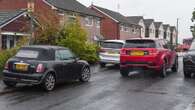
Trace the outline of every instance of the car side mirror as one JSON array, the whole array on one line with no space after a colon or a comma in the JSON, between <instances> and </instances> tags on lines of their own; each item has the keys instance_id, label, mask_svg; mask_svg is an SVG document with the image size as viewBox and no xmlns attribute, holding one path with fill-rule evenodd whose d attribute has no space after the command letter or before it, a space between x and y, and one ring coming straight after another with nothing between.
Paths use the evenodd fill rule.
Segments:
<instances>
[{"instance_id":1,"label":"car side mirror","mask_svg":"<svg viewBox=\"0 0 195 110\"><path fill-rule=\"evenodd\" d=\"M73 58L77 61L81 59L78 57Z\"/></svg>"}]
</instances>

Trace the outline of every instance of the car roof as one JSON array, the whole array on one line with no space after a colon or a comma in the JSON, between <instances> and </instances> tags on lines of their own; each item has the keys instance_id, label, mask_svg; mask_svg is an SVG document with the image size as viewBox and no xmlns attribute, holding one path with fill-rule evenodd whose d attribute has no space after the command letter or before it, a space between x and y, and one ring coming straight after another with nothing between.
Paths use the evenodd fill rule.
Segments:
<instances>
[{"instance_id":1,"label":"car roof","mask_svg":"<svg viewBox=\"0 0 195 110\"><path fill-rule=\"evenodd\" d=\"M56 50L59 49L69 49L64 47L59 46L45 45L28 45L30 46L25 46L21 48L32 48L43 49L47 50L52 49Z\"/></svg>"},{"instance_id":2,"label":"car roof","mask_svg":"<svg viewBox=\"0 0 195 110\"><path fill-rule=\"evenodd\" d=\"M125 40L105 40L102 42L112 42L121 43L125 43Z\"/></svg>"},{"instance_id":3,"label":"car roof","mask_svg":"<svg viewBox=\"0 0 195 110\"><path fill-rule=\"evenodd\" d=\"M163 41L161 40L168 41L164 39L149 38L131 38L133 39L129 39L125 41L136 40L148 40L159 41Z\"/></svg>"}]
</instances>

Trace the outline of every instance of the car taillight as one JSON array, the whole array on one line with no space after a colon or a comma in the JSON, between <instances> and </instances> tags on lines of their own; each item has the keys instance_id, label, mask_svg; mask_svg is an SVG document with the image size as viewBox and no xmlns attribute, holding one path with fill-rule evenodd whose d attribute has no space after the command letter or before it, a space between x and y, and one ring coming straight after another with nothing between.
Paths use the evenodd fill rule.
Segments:
<instances>
[{"instance_id":1,"label":"car taillight","mask_svg":"<svg viewBox=\"0 0 195 110\"><path fill-rule=\"evenodd\" d=\"M126 50L125 49L121 49L120 54L122 55L126 55Z\"/></svg>"},{"instance_id":2,"label":"car taillight","mask_svg":"<svg viewBox=\"0 0 195 110\"><path fill-rule=\"evenodd\" d=\"M4 69L8 70L9 69L9 65L7 61L5 65L4 64Z\"/></svg>"},{"instance_id":3,"label":"car taillight","mask_svg":"<svg viewBox=\"0 0 195 110\"><path fill-rule=\"evenodd\" d=\"M158 55L159 53L159 51L157 50L153 50L149 52L151 56L152 55Z\"/></svg>"},{"instance_id":4,"label":"car taillight","mask_svg":"<svg viewBox=\"0 0 195 110\"><path fill-rule=\"evenodd\" d=\"M44 71L45 69L43 64L38 64L37 69L36 67L36 72L39 73L45 72Z\"/></svg>"}]
</instances>

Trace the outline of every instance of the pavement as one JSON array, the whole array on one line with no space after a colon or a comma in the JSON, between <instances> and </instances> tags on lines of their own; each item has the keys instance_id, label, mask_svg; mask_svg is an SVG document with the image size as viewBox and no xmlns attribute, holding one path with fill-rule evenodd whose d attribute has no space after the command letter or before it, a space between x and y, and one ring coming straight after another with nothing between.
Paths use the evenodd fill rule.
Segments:
<instances>
[{"instance_id":1,"label":"pavement","mask_svg":"<svg viewBox=\"0 0 195 110\"><path fill-rule=\"evenodd\" d=\"M101 68L97 65L91 66L92 72L92 77L90 83L70 82L57 86L53 92L47 93L43 91L38 87L34 86L26 86L22 85L12 89L11 88L7 88L0 82L0 110L64 110L195 110L195 93L194 95L195 88L195 78L191 79L184 79L183 74L182 58L180 56L179 61L179 69L178 73L173 73L169 71L169 75L165 78L161 78L156 75L149 73L138 71L131 72L131 76L128 78L123 78L119 73L119 68L116 66L109 66L106 68Z\"/></svg>"}]
</instances>

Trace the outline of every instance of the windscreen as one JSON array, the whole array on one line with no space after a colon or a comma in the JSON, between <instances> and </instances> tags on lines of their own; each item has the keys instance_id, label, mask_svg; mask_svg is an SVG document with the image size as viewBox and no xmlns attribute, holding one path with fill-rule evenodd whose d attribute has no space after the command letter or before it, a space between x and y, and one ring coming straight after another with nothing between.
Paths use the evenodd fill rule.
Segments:
<instances>
[{"instance_id":1,"label":"windscreen","mask_svg":"<svg viewBox=\"0 0 195 110\"><path fill-rule=\"evenodd\" d=\"M155 42L156 41L150 40L128 40L127 42L126 40L125 48L155 48L156 47Z\"/></svg>"},{"instance_id":2,"label":"windscreen","mask_svg":"<svg viewBox=\"0 0 195 110\"><path fill-rule=\"evenodd\" d=\"M39 51L33 50L19 50L15 56L15 57L24 58L37 59L39 55Z\"/></svg>"},{"instance_id":3,"label":"windscreen","mask_svg":"<svg viewBox=\"0 0 195 110\"><path fill-rule=\"evenodd\" d=\"M123 43L113 42L102 42L101 45L101 47L106 48L120 49L123 47Z\"/></svg>"}]
</instances>

